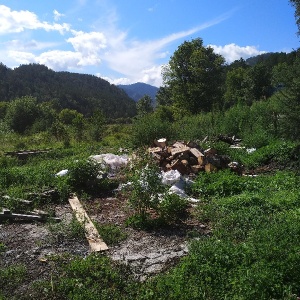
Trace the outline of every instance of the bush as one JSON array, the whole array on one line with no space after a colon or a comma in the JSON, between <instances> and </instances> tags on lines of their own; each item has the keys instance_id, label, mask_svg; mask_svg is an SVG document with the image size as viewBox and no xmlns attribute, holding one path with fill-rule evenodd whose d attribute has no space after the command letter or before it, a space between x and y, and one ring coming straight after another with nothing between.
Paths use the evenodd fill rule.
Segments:
<instances>
[{"instance_id":1,"label":"bush","mask_svg":"<svg viewBox=\"0 0 300 300\"><path fill-rule=\"evenodd\" d=\"M229 170L224 170L214 173L206 173L199 175L191 188L193 194L201 197L222 197L234 195L242 193L246 188L250 191L257 189L257 179L253 178L242 177L233 172Z\"/></svg>"},{"instance_id":2,"label":"bush","mask_svg":"<svg viewBox=\"0 0 300 300\"><path fill-rule=\"evenodd\" d=\"M185 217L187 206L188 208L188 202L186 199L179 196L175 194L170 194L168 192L160 202L158 208L158 213L161 219L167 223L171 223L175 222L179 220L183 217Z\"/></svg>"},{"instance_id":3,"label":"bush","mask_svg":"<svg viewBox=\"0 0 300 300\"><path fill-rule=\"evenodd\" d=\"M132 135L132 142L133 146L151 145L155 139L164 138L170 139L172 135L172 130L171 123L167 121L163 121L153 114L149 114L145 116L138 118L133 122Z\"/></svg>"}]
</instances>

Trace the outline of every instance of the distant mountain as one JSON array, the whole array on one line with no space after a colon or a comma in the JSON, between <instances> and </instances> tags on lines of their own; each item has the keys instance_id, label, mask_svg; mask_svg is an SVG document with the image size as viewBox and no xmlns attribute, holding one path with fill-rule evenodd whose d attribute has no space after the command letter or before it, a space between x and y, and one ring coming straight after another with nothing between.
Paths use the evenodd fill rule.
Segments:
<instances>
[{"instance_id":1,"label":"distant mountain","mask_svg":"<svg viewBox=\"0 0 300 300\"><path fill-rule=\"evenodd\" d=\"M155 101L156 94L158 90L158 88L157 87L147 84L139 82L137 83L136 83L128 85L118 85L118 87L125 91L128 96L136 101L137 101L146 95L150 96L152 99L154 103Z\"/></svg>"},{"instance_id":2,"label":"distant mountain","mask_svg":"<svg viewBox=\"0 0 300 300\"><path fill-rule=\"evenodd\" d=\"M35 64L22 65L14 69L9 69L0 62L0 101L10 101L23 96L32 96L36 98L38 102L49 102L54 103L58 110L66 108L74 109L86 116L92 115L95 110L101 110L107 118L113 118L111 119L131 117L136 114L136 103L122 90L103 79L92 75L64 72L56 72L43 65Z\"/></svg>"}]
</instances>

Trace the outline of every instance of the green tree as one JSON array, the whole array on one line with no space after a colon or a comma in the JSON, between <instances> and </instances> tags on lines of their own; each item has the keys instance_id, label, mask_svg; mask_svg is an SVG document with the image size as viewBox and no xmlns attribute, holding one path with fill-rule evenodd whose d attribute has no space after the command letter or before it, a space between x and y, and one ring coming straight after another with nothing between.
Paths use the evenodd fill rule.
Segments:
<instances>
[{"instance_id":1,"label":"green tree","mask_svg":"<svg viewBox=\"0 0 300 300\"><path fill-rule=\"evenodd\" d=\"M287 78L290 78L290 81L286 80L283 87L279 91L279 96L282 107L281 116L280 121L284 136L288 138L295 139L300 139L300 126L299 128L300 120L300 57L298 57L288 71L285 68Z\"/></svg>"},{"instance_id":2,"label":"green tree","mask_svg":"<svg viewBox=\"0 0 300 300\"><path fill-rule=\"evenodd\" d=\"M224 94L225 102L225 108L228 108L238 103L245 103L245 93L246 83L245 79L246 77L247 71L245 68L241 67L237 67L227 72L225 83L225 96Z\"/></svg>"},{"instance_id":3,"label":"green tree","mask_svg":"<svg viewBox=\"0 0 300 300\"><path fill-rule=\"evenodd\" d=\"M203 111L210 111L215 105L220 103L222 96L223 70L224 59L221 55L215 54L211 47L204 47L202 39L198 38L188 42L187 41L180 45L171 58L168 65L162 71L164 85L170 89L171 99L174 105L194 114Z\"/></svg>"},{"instance_id":4,"label":"green tree","mask_svg":"<svg viewBox=\"0 0 300 300\"><path fill-rule=\"evenodd\" d=\"M76 118L83 116L83 115L75 110L66 108L59 113L59 119L63 124L67 125L71 125Z\"/></svg>"},{"instance_id":5,"label":"green tree","mask_svg":"<svg viewBox=\"0 0 300 300\"><path fill-rule=\"evenodd\" d=\"M295 15L296 23L298 27L298 35L300 35L300 0L290 0L290 3L294 6L295 10Z\"/></svg>"},{"instance_id":6,"label":"green tree","mask_svg":"<svg viewBox=\"0 0 300 300\"><path fill-rule=\"evenodd\" d=\"M139 116L143 116L149 113L153 112L152 100L150 96L149 95L145 95L140 99L136 102L137 112Z\"/></svg>"},{"instance_id":7,"label":"green tree","mask_svg":"<svg viewBox=\"0 0 300 300\"><path fill-rule=\"evenodd\" d=\"M91 118L89 120L88 128L91 139L95 141L100 141L102 137L103 133L103 127L105 123L105 117L101 110L96 110L93 114Z\"/></svg>"},{"instance_id":8,"label":"green tree","mask_svg":"<svg viewBox=\"0 0 300 300\"><path fill-rule=\"evenodd\" d=\"M36 98L28 96L24 97L20 98L14 100L8 104L7 110L6 114L5 119L10 128L19 133L23 133L32 126L35 121L39 116L39 111Z\"/></svg>"},{"instance_id":9,"label":"green tree","mask_svg":"<svg viewBox=\"0 0 300 300\"><path fill-rule=\"evenodd\" d=\"M172 104L171 97L171 93L169 88L165 86L161 86L157 92L156 97L156 102L158 106L170 106Z\"/></svg>"},{"instance_id":10,"label":"green tree","mask_svg":"<svg viewBox=\"0 0 300 300\"><path fill-rule=\"evenodd\" d=\"M254 66L248 70L248 80L249 80L247 88L247 100L251 103L256 100L265 99L271 96L272 92L271 79L271 72L269 68L263 63L259 63Z\"/></svg>"},{"instance_id":11,"label":"green tree","mask_svg":"<svg viewBox=\"0 0 300 300\"><path fill-rule=\"evenodd\" d=\"M8 103L9 102L0 102L0 119L4 119L4 118L6 114Z\"/></svg>"}]
</instances>

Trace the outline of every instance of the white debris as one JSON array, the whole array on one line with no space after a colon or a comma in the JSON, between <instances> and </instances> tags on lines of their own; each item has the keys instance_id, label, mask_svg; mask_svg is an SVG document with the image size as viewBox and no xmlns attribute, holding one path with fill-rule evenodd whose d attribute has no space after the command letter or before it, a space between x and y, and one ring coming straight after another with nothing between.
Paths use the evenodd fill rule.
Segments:
<instances>
[{"instance_id":1,"label":"white debris","mask_svg":"<svg viewBox=\"0 0 300 300\"><path fill-rule=\"evenodd\" d=\"M256 148L247 148L246 150L248 154L252 153L257 150L256 149Z\"/></svg>"},{"instance_id":2,"label":"white debris","mask_svg":"<svg viewBox=\"0 0 300 300\"><path fill-rule=\"evenodd\" d=\"M171 185L176 183L181 180L181 175L179 171L177 170L169 170L171 171L163 172L162 173L162 183L167 185Z\"/></svg>"},{"instance_id":3,"label":"white debris","mask_svg":"<svg viewBox=\"0 0 300 300\"><path fill-rule=\"evenodd\" d=\"M103 165L103 168L107 167L111 170L109 171L114 171L119 169L122 167L127 165L129 158L128 160L128 155L117 155L109 153L105 154L103 154L90 156L90 158L98 163Z\"/></svg>"},{"instance_id":4,"label":"white debris","mask_svg":"<svg viewBox=\"0 0 300 300\"><path fill-rule=\"evenodd\" d=\"M64 176L68 174L68 169L63 169L65 170L62 170L55 175L55 176L60 177Z\"/></svg>"},{"instance_id":5,"label":"white debris","mask_svg":"<svg viewBox=\"0 0 300 300\"><path fill-rule=\"evenodd\" d=\"M182 177L182 176L178 170L171 170L166 172L162 172L162 183L167 185L171 185L170 190L169 188L168 193L173 194L175 194L182 198L186 198L189 202L194 203L200 202L198 201L200 200L192 198L187 195L185 191L185 188L187 185L192 183L192 181L187 178Z\"/></svg>"}]
</instances>

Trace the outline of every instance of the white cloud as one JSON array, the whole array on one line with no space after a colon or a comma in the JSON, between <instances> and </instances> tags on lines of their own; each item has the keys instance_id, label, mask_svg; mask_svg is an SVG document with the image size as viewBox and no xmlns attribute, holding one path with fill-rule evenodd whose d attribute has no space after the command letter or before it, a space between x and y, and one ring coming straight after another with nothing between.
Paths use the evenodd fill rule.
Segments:
<instances>
[{"instance_id":1,"label":"white cloud","mask_svg":"<svg viewBox=\"0 0 300 300\"><path fill-rule=\"evenodd\" d=\"M127 31L119 31L116 27L118 16L113 8L106 8L106 26L101 26L103 19L99 20L98 26L95 22L93 31L89 32L71 30L71 26L65 23L61 24L55 23L42 22L33 12L20 10L21 11L14 11L4 5L0 5L0 34L13 33L19 33L27 29L30 30L42 29L46 31L56 31L62 34L67 32L69 36L65 40L65 44L40 42L33 39L24 42L20 40L13 40L3 44L9 52L9 57L20 63L24 63L35 62L46 65L54 70L71 70L80 68L87 71L84 67L98 65L103 62L110 68L120 74L120 78L111 79L104 77L111 82L117 84L121 83L126 84L141 81L156 86L160 86L162 81L161 76L161 63L170 54L167 48L171 43L190 36L200 31L218 24L229 17L225 15L208 22L189 30L173 33L160 39L147 41L129 40ZM55 10L53 10L54 18L57 21L64 15ZM77 5L85 5L87 0L77 0ZM63 50L67 44L71 45L74 50ZM224 49L219 46L218 51L224 51L227 49L225 45ZM42 51L47 48L52 50L44 52ZM97 28L105 28L104 32ZM234 45L235 53L238 46Z\"/></svg>"},{"instance_id":2,"label":"white cloud","mask_svg":"<svg viewBox=\"0 0 300 300\"><path fill-rule=\"evenodd\" d=\"M157 65L157 60L166 57L168 52L164 48L173 42L191 35L221 22L227 18L227 16L222 16L192 29L171 34L160 39L145 42L133 41L128 41L126 32L110 35L107 34L107 41L108 49L102 59L106 61L111 69L125 75L134 82L138 80L158 86L161 82L160 66Z\"/></svg>"},{"instance_id":3,"label":"white cloud","mask_svg":"<svg viewBox=\"0 0 300 300\"><path fill-rule=\"evenodd\" d=\"M66 70L75 69L79 67L80 67L82 61L82 57L80 53L77 52L67 51L54 50L52 51L45 52L40 55L36 57L36 62L43 64L49 67L54 70Z\"/></svg>"},{"instance_id":4,"label":"white cloud","mask_svg":"<svg viewBox=\"0 0 300 300\"><path fill-rule=\"evenodd\" d=\"M36 62L35 59L35 55L29 52L21 51L15 51L11 50L13 51L8 51L8 57L12 59L20 64L27 64Z\"/></svg>"},{"instance_id":5,"label":"white cloud","mask_svg":"<svg viewBox=\"0 0 300 300\"><path fill-rule=\"evenodd\" d=\"M53 10L54 18L55 21L59 21L60 18L66 15L60 13L56 10Z\"/></svg>"},{"instance_id":6,"label":"white cloud","mask_svg":"<svg viewBox=\"0 0 300 300\"><path fill-rule=\"evenodd\" d=\"M258 47L252 46L239 46L233 43L224 46L208 45L213 48L216 53L220 54L225 58L226 62L230 63L241 58L246 59L250 57L258 55L264 53L266 53L266 51L261 51L256 48Z\"/></svg>"},{"instance_id":7,"label":"white cloud","mask_svg":"<svg viewBox=\"0 0 300 300\"><path fill-rule=\"evenodd\" d=\"M156 86L161 86L162 84L162 80L161 76L162 66L154 66L154 67L142 71L142 77L136 81L141 82L148 83L148 84Z\"/></svg>"},{"instance_id":8,"label":"white cloud","mask_svg":"<svg viewBox=\"0 0 300 300\"><path fill-rule=\"evenodd\" d=\"M61 33L62 34L65 32L70 30L70 25L65 23L61 24L54 23L50 24L46 22L40 22L36 14L27 10L13 11L8 7L4 5L0 5L0 34L19 33L27 29L35 30L38 29L43 29L47 31L53 30Z\"/></svg>"},{"instance_id":9,"label":"white cloud","mask_svg":"<svg viewBox=\"0 0 300 300\"><path fill-rule=\"evenodd\" d=\"M25 42L21 40L13 40L3 43L4 46L9 50L13 50L18 49L18 51L22 51L27 50L25 51L32 50L42 50L48 48L57 46L59 44L52 42L40 42L33 39L32 40L26 41Z\"/></svg>"},{"instance_id":10,"label":"white cloud","mask_svg":"<svg viewBox=\"0 0 300 300\"><path fill-rule=\"evenodd\" d=\"M106 39L103 33L99 32L92 32L86 33L81 31L77 32L76 31L72 31L72 32L75 36L68 39L67 38L67 42L71 43L75 50L75 51L79 52L84 56L96 55L100 53L98 52L106 47Z\"/></svg>"}]
</instances>

